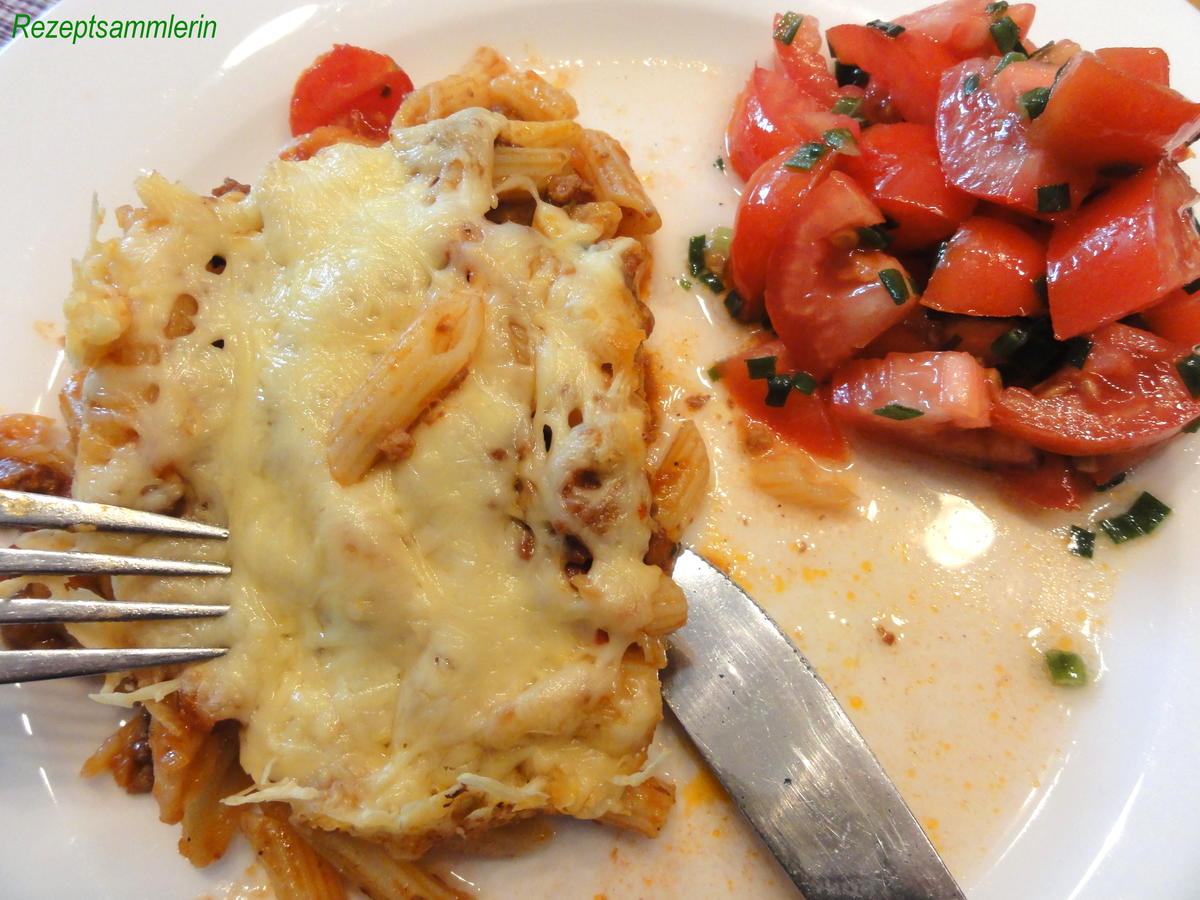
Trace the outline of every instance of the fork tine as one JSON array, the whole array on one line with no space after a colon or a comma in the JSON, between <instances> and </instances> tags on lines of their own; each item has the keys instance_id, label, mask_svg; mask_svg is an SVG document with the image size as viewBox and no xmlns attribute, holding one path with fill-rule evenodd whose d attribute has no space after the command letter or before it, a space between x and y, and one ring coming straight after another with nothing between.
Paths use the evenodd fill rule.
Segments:
<instances>
[{"instance_id":1,"label":"fork tine","mask_svg":"<svg viewBox=\"0 0 1200 900\"><path fill-rule=\"evenodd\" d=\"M225 575L230 573L229 567L221 564L135 557L67 551L50 551L13 548L0 548L0 574L36 574L114 575L125 574L148 575L189 575L202 576Z\"/></svg>"},{"instance_id":2,"label":"fork tine","mask_svg":"<svg viewBox=\"0 0 1200 900\"><path fill-rule=\"evenodd\" d=\"M172 619L218 617L228 612L229 607L225 605L167 604L74 600L56 600L25 598L14 598L8 601L0 601L0 624L53 623L101 621L132 621L154 619Z\"/></svg>"},{"instance_id":3,"label":"fork tine","mask_svg":"<svg viewBox=\"0 0 1200 900\"><path fill-rule=\"evenodd\" d=\"M0 489L0 525L21 525L38 527L61 528L79 524L91 525L100 530L151 533L177 536L220 539L228 539L228 529L174 517L114 506L46 495Z\"/></svg>"},{"instance_id":4,"label":"fork tine","mask_svg":"<svg viewBox=\"0 0 1200 900\"><path fill-rule=\"evenodd\" d=\"M167 649L99 649L11 650L0 653L0 685L83 675L92 675L137 668L195 662L216 658L226 653L225 649L208 648L198 649L171 648Z\"/></svg>"}]
</instances>

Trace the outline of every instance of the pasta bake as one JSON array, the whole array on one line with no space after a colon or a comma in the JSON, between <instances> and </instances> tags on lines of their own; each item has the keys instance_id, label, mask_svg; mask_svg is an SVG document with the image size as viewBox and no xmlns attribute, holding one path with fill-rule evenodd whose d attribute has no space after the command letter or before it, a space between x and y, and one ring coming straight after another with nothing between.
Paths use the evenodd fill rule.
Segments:
<instances>
[{"instance_id":1,"label":"pasta bake","mask_svg":"<svg viewBox=\"0 0 1200 900\"><path fill-rule=\"evenodd\" d=\"M199 865L219 856L239 824L255 846L282 896L337 896L336 870L373 896L451 896L451 890L410 863L444 842L469 846L484 832L544 812L604 821L653 836L664 821L674 790L651 774L647 749L661 712L657 671L665 662L663 636L685 621L685 602L667 573L670 550L707 470L697 433L686 429L655 473L647 455L655 426L644 395L642 345L653 321L639 299L650 258L640 238L657 228L658 216L613 138L577 125L572 98L531 73L516 73L492 51L481 51L463 72L408 95L384 143L334 139L273 161L253 187L232 183L206 197L153 173L136 184L141 207L117 210L118 237L92 238L66 306L68 352L79 368L62 394L74 452L73 496L228 524L232 538L206 552L233 567L226 580L127 578L104 584L45 578L25 587L70 596L86 590L130 601L229 602L233 611L216 623L79 626L71 635L86 646L228 646L226 657L179 671L140 672L110 679L102 699L137 712L88 765L155 792L165 821L183 822L182 852ZM24 543L157 555L195 556L195 546L154 539L41 532L23 536Z\"/></svg>"}]
</instances>

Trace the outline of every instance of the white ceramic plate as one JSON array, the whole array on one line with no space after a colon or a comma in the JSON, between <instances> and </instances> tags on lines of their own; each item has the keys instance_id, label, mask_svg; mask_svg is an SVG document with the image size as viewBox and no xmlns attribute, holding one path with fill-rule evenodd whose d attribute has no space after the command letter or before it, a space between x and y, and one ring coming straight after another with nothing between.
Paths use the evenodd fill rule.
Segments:
<instances>
[{"instance_id":1,"label":"white ceramic plate","mask_svg":"<svg viewBox=\"0 0 1200 900\"><path fill-rule=\"evenodd\" d=\"M420 84L454 69L478 43L578 72L583 119L622 136L638 163L666 172L673 156L692 167L717 155L722 119L753 58L768 59L771 3L706 0L542 0L336 3L275 0L254 4L209 0L201 11L219 24L214 40L46 42L19 40L0 55L0 254L5 274L0 292L0 412L51 411L59 356L49 330L69 285L68 260L83 250L92 192L109 208L132 199L131 180L139 169L155 168L202 190L229 175L250 181L286 137L286 101L297 72L333 42L357 43L392 53ZM1109 615L1103 684L1075 705L1064 766L966 886L972 898L1182 898L1200 895L1200 786L1195 759L1200 733L1194 685L1200 682L1200 605L1194 602L1197 567L1192 537L1200 526L1200 486L1193 447L1144 472L1143 483L1176 505L1170 529L1126 555L1130 564ZM0 895L25 898L193 898L242 880L242 856L197 873L174 854L175 829L159 825L149 799L124 797L108 783L80 781L77 766L112 723L111 711L86 703L83 685L66 683L0 688ZM702 853L688 849L692 831L709 826L684 797L682 820L655 849L587 827L568 828L554 848L520 860L476 866L468 875L497 896L591 896L790 896L787 886L736 821ZM1171 52L1175 86L1200 97L1199 17L1183 0L1149 0L1132 10L1111 0L1048 2L1038 11L1037 38L1070 36L1087 46L1157 45ZM699 209L688 185L712 174L684 169L659 178L655 197L680 232L729 216ZM806 5L825 25L897 15L911 5L890 0L839 4L818 0ZM52 12L55 17L162 17L164 8L146 0L109 7L67 0ZM201 8L177 7L178 17L195 17Z\"/></svg>"}]
</instances>

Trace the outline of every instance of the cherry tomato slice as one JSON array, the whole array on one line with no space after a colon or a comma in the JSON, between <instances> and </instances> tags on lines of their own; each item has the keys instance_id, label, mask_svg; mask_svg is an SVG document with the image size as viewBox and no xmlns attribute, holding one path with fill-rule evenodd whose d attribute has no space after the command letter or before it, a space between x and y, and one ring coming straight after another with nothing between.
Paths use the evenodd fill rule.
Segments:
<instances>
[{"instance_id":1,"label":"cherry tomato slice","mask_svg":"<svg viewBox=\"0 0 1200 900\"><path fill-rule=\"evenodd\" d=\"M1097 49L1096 55L1102 62L1126 74L1158 84L1169 88L1169 58L1165 51L1159 48L1120 47Z\"/></svg>"},{"instance_id":2,"label":"cherry tomato slice","mask_svg":"<svg viewBox=\"0 0 1200 900\"><path fill-rule=\"evenodd\" d=\"M997 51L997 45L990 28L1000 17L1007 16L1016 24L1021 38L1025 37L1034 19L1035 9L1033 4L1020 3L1008 5L1001 13L989 12L990 0L949 0L916 12L896 17L893 21L911 31L922 33L936 40L960 61L971 58L993 56Z\"/></svg>"},{"instance_id":3,"label":"cherry tomato slice","mask_svg":"<svg viewBox=\"0 0 1200 900\"><path fill-rule=\"evenodd\" d=\"M1035 284L1036 279L1044 278L1046 269L1046 253L1044 244L1016 225L983 216L975 216L963 223L944 249L921 299L922 305L944 312L991 317L1032 316L1044 312L1045 303Z\"/></svg>"},{"instance_id":4,"label":"cherry tomato slice","mask_svg":"<svg viewBox=\"0 0 1200 900\"><path fill-rule=\"evenodd\" d=\"M301 74L294 87L290 110L290 126L293 137L305 134L321 126L341 126L361 136L383 139L400 104L414 86L407 75L388 55L349 45L339 44L317 59Z\"/></svg>"},{"instance_id":5,"label":"cherry tomato slice","mask_svg":"<svg viewBox=\"0 0 1200 900\"><path fill-rule=\"evenodd\" d=\"M1047 266L1050 310L1056 337L1063 339L1088 332L1102 325L1147 308L1171 291L1200 278L1200 240L1192 209L1199 197L1186 176L1175 164L1165 162L1119 183L1084 206L1075 217L1055 226L1048 243Z\"/></svg>"},{"instance_id":6,"label":"cherry tomato slice","mask_svg":"<svg viewBox=\"0 0 1200 900\"><path fill-rule=\"evenodd\" d=\"M775 14L773 27L774 45L778 69L807 95L831 108L839 96L837 82L822 51L824 44L817 18L806 14L800 17L800 23L788 44L781 40L784 18L783 14Z\"/></svg>"},{"instance_id":7,"label":"cherry tomato slice","mask_svg":"<svg viewBox=\"0 0 1200 900\"><path fill-rule=\"evenodd\" d=\"M1200 284L1192 294L1181 288L1172 292L1149 309L1144 310L1141 315L1152 332L1170 341L1187 346L1200 345Z\"/></svg>"},{"instance_id":8,"label":"cherry tomato slice","mask_svg":"<svg viewBox=\"0 0 1200 900\"><path fill-rule=\"evenodd\" d=\"M767 357L776 357L776 372L780 374L797 371L782 341L775 340L752 347L719 364L720 380L742 411L750 418L768 426L782 438L818 457L843 462L849 458L847 442L831 415L827 398L820 388L808 396L793 389L782 406L770 406L765 403L768 387L764 378L750 378L746 360Z\"/></svg>"},{"instance_id":9,"label":"cherry tomato slice","mask_svg":"<svg viewBox=\"0 0 1200 900\"><path fill-rule=\"evenodd\" d=\"M1092 482L1076 470L1069 460L1061 456L1051 454L1045 456L1037 467L1005 469L1001 474L1003 488L1010 494L1026 503L1046 509L1069 510L1079 510L1084 500L1093 493Z\"/></svg>"},{"instance_id":10,"label":"cherry tomato slice","mask_svg":"<svg viewBox=\"0 0 1200 900\"><path fill-rule=\"evenodd\" d=\"M1073 456L1119 453L1154 444L1172 435L1200 415L1200 401L1192 397L1175 366L1188 350L1142 330L1114 323L1092 335L1092 347L1081 370L1068 365L1032 391L1017 387L1004 388L996 402L993 417L995 428L1050 452Z\"/></svg>"}]
</instances>

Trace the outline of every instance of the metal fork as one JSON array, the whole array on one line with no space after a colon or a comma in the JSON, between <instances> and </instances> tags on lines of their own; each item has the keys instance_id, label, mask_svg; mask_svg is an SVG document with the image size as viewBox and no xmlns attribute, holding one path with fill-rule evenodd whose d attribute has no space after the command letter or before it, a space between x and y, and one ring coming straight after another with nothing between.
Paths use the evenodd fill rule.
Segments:
<instances>
[{"instance_id":1,"label":"metal fork","mask_svg":"<svg viewBox=\"0 0 1200 900\"><path fill-rule=\"evenodd\" d=\"M0 489L0 526L51 528L87 526L95 530L225 540L229 530L198 522L108 505ZM219 648L0 650L0 684L95 674L138 668L200 661L214 658L227 652ZM0 548L0 575L113 575L222 576L231 571L223 564L64 551ZM229 611L226 605L163 604L12 598L0 600L0 625L218 617Z\"/></svg>"}]
</instances>

